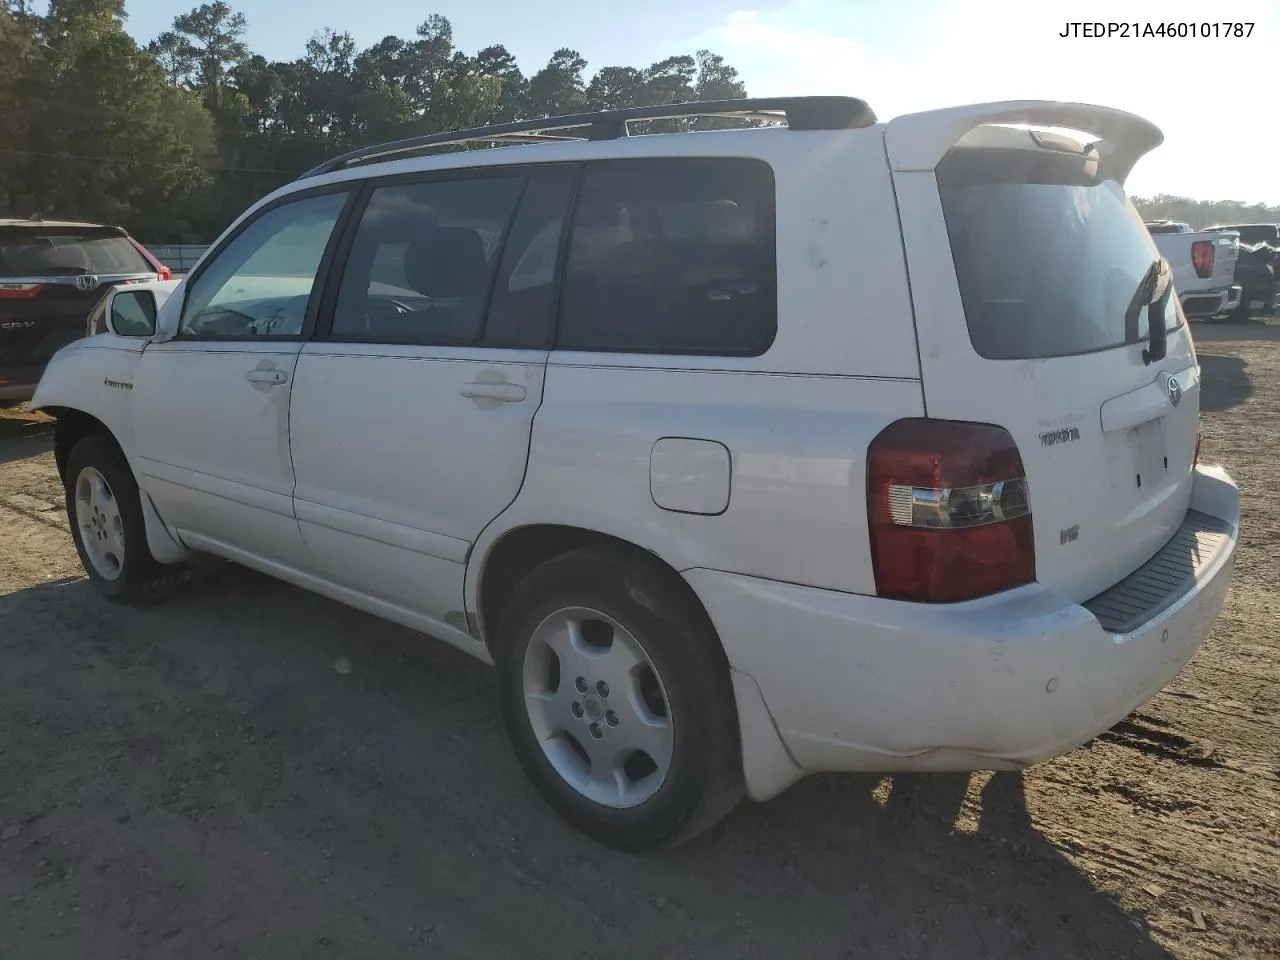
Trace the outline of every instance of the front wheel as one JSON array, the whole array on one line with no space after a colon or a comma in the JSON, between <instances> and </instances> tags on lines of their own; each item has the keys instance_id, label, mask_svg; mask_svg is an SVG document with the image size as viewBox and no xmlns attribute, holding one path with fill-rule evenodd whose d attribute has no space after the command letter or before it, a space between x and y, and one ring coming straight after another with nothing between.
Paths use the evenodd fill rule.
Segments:
<instances>
[{"instance_id":1,"label":"front wheel","mask_svg":"<svg viewBox=\"0 0 1280 960\"><path fill-rule=\"evenodd\" d=\"M644 558L622 550L586 548L552 559L530 573L517 588L500 622L494 650L501 710L510 741L523 768L549 805L574 827L614 849L636 851L687 841L728 814L743 794L738 726L726 661L708 621L676 576Z\"/></svg>"},{"instance_id":2,"label":"front wheel","mask_svg":"<svg viewBox=\"0 0 1280 960\"><path fill-rule=\"evenodd\" d=\"M112 440L104 434L93 434L78 441L68 455L64 476L67 513L75 545L88 578L103 595L123 603L141 603L159 598L181 579L181 569L160 565L151 554L147 540L139 490L126 460Z\"/></svg>"}]
</instances>

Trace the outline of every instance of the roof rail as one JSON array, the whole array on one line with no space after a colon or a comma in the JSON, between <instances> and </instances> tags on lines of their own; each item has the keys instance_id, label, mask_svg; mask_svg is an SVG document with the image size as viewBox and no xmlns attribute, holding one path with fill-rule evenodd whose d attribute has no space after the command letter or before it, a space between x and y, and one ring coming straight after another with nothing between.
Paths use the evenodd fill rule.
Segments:
<instances>
[{"instance_id":1,"label":"roof rail","mask_svg":"<svg viewBox=\"0 0 1280 960\"><path fill-rule=\"evenodd\" d=\"M753 120L785 120L790 130L827 130L860 128L876 123L876 115L865 102L857 98L834 96L808 96L801 97L754 98L676 103L520 121L453 132L424 135L358 149L328 160L299 176L299 180L332 172L361 163L378 162L432 147L487 142L493 145L619 139L628 135L627 125L632 122L681 118L726 117ZM546 131L578 131L574 133L551 134Z\"/></svg>"}]
</instances>

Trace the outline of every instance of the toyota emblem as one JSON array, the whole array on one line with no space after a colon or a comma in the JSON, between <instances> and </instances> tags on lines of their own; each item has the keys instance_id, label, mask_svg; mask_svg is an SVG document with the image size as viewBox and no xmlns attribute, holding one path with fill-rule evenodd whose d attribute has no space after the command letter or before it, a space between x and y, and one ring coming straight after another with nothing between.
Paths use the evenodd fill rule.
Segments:
<instances>
[{"instance_id":1,"label":"toyota emblem","mask_svg":"<svg viewBox=\"0 0 1280 960\"><path fill-rule=\"evenodd\" d=\"M1174 407L1178 406L1182 398L1183 391L1176 377L1172 375L1169 375L1166 384L1171 403Z\"/></svg>"},{"instance_id":2,"label":"toyota emblem","mask_svg":"<svg viewBox=\"0 0 1280 960\"><path fill-rule=\"evenodd\" d=\"M75 283L77 288L82 291L93 291L99 286L99 278L92 275L82 275L75 278Z\"/></svg>"}]
</instances>

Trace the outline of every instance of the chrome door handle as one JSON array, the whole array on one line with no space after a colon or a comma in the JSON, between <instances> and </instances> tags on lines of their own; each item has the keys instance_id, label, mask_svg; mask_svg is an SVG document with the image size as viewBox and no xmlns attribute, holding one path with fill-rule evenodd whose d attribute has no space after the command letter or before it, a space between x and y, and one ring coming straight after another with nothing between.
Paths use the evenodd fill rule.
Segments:
<instances>
[{"instance_id":1,"label":"chrome door handle","mask_svg":"<svg viewBox=\"0 0 1280 960\"><path fill-rule=\"evenodd\" d=\"M252 383L258 383L272 385L278 385L287 382L288 378L288 374L284 371L276 369L255 369L248 371L245 375L245 379Z\"/></svg>"},{"instance_id":2,"label":"chrome door handle","mask_svg":"<svg viewBox=\"0 0 1280 960\"><path fill-rule=\"evenodd\" d=\"M460 388L460 392L464 397L502 402L519 402L525 399L527 392L522 385L505 382L472 381L463 384Z\"/></svg>"}]
</instances>

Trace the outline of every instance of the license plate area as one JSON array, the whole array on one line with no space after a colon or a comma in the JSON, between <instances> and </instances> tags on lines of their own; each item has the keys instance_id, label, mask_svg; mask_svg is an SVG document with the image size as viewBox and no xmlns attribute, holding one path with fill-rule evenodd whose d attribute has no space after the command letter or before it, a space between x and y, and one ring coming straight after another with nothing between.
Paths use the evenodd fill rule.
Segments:
<instances>
[{"instance_id":1,"label":"license plate area","mask_svg":"<svg viewBox=\"0 0 1280 960\"><path fill-rule=\"evenodd\" d=\"M1129 440L1132 456L1135 488L1144 491L1153 490L1161 485L1168 471L1168 456L1164 418L1160 417L1141 424L1129 430Z\"/></svg>"}]
</instances>

